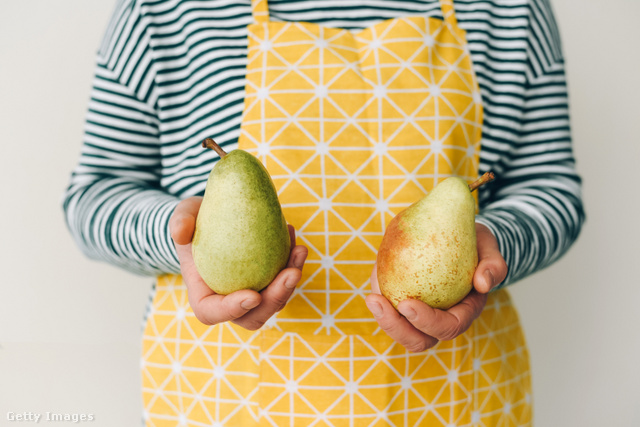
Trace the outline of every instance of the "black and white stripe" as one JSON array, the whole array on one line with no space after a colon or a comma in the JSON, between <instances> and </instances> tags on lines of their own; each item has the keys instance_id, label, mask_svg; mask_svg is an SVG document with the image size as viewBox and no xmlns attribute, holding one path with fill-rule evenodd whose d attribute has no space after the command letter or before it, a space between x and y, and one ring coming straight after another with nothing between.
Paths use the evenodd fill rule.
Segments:
<instances>
[{"instance_id":1,"label":"black and white stripe","mask_svg":"<svg viewBox=\"0 0 640 427\"><path fill-rule=\"evenodd\" d=\"M216 154L199 146L203 138L212 136L228 150L236 149L243 104L247 45L247 25L252 22L250 0L121 0L117 5L97 57L96 73L87 116L82 154L65 196L64 206L70 230L86 254L141 274L179 273L179 266L167 227L170 213L181 198L202 194ZM460 0L455 2L458 24L466 30L475 70L481 87L485 112L480 171L494 170L501 179L481 193L481 212L477 219L495 233L510 269L505 285L545 267L562 255L577 237L584 219L580 191L580 181L574 166L564 65L558 30L548 0ZM304 21L355 30L375 24L384 19L419 14L442 18L438 0L269 0L271 20Z\"/></svg>"}]
</instances>

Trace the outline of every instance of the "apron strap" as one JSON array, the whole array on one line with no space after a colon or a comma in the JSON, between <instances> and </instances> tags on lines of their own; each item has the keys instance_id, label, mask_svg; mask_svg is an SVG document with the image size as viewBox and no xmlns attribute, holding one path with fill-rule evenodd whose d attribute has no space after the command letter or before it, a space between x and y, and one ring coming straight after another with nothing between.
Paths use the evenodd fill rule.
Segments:
<instances>
[{"instance_id":1,"label":"apron strap","mask_svg":"<svg viewBox=\"0 0 640 427\"><path fill-rule=\"evenodd\" d=\"M458 26L457 19L455 13L454 3L453 0L440 0L441 7L444 19L444 21L454 28Z\"/></svg>"},{"instance_id":2,"label":"apron strap","mask_svg":"<svg viewBox=\"0 0 640 427\"><path fill-rule=\"evenodd\" d=\"M255 23L259 24L263 24L269 21L268 0L251 0L251 5L253 18Z\"/></svg>"}]
</instances>

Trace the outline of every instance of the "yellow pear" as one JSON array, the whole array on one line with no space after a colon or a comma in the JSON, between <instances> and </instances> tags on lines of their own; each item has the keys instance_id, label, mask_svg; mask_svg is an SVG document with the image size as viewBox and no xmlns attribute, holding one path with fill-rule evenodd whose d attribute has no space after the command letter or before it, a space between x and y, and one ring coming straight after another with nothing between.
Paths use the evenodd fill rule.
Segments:
<instances>
[{"instance_id":1,"label":"yellow pear","mask_svg":"<svg viewBox=\"0 0 640 427\"><path fill-rule=\"evenodd\" d=\"M494 179L493 174L487 173L477 181L470 185L460 178L454 177L448 178L436 186L429 194L400 213L389 223L377 255L377 276L381 293L396 307L402 301L409 298L418 299L435 308L448 309L463 299L472 290L472 280L478 261L475 222L476 204L471 192L481 185Z\"/></svg>"}]
</instances>

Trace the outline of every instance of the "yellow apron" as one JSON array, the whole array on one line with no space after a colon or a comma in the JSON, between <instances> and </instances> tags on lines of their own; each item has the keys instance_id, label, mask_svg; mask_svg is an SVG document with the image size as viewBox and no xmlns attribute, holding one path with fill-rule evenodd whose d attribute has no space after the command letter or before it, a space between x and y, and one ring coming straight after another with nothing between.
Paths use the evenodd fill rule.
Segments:
<instances>
[{"instance_id":1,"label":"yellow apron","mask_svg":"<svg viewBox=\"0 0 640 427\"><path fill-rule=\"evenodd\" d=\"M369 277L386 225L394 215L424 195L441 180L452 175L471 180L477 176L482 122L481 98L463 29L458 28L452 1L441 0L444 20L417 16L387 20L357 33L308 23L269 21L267 0L253 0L254 24L250 25L245 107L239 145L262 160L274 179L287 221L296 227L299 242L310 248L302 279L288 305L256 333L229 323L208 327L199 323L190 309L181 276L160 276L144 333L142 371L146 426L520 426L531 425L531 399L528 354L518 318L506 290L491 294L483 314L464 335L419 354L410 354L381 331L363 301L370 290Z\"/></svg>"}]
</instances>

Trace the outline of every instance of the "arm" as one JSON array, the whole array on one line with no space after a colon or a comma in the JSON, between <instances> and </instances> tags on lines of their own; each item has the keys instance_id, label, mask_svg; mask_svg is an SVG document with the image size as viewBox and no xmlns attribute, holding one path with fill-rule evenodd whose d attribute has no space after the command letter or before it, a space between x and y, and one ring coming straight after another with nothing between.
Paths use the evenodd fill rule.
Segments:
<instances>
[{"instance_id":1,"label":"arm","mask_svg":"<svg viewBox=\"0 0 640 427\"><path fill-rule=\"evenodd\" d=\"M499 179L490 188L482 189L481 210L476 222L486 226L495 235L501 252L507 262L509 271L507 277L498 287L509 285L552 264L564 254L577 238L585 218L581 198L581 180L576 171L571 138L567 87L565 70L558 30L549 4L545 1L532 1L527 51L526 84L520 118L520 132L511 145L510 155L503 159L497 172Z\"/></svg>"},{"instance_id":2,"label":"arm","mask_svg":"<svg viewBox=\"0 0 640 427\"><path fill-rule=\"evenodd\" d=\"M64 197L63 207L67 224L80 249L89 257L108 262L138 274L151 275L180 272L177 255L168 230L169 217L179 201L161 188L161 156L152 62L144 23L135 2L120 2L113 16L98 54L95 75L85 125L82 152Z\"/></svg>"},{"instance_id":3,"label":"arm","mask_svg":"<svg viewBox=\"0 0 640 427\"><path fill-rule=\"evenodd\" d=\"M295 233L291 227L292 251L288 265L267 288L260 293L244 289L226 296L214 294L196 271L191 252L191 241L202 198L194 197L180 201L160 189L159 176L160 159L158 134L152 110L139 100L124 86L110 78L111 73L99 67L90 106L82 155L65 196L64 208L69 227L84 253L93 258L109 262L133 272L144 274L181 273L187 287L190 304L197 318L207 325L230 321L251 330L257 329L286 304L300 278L307 251L304 247L295 245Z\"/></svg>"},{"instance_id":4,"label":"arm","mask_svg":"<svg viewBox=\"0 0 640 427\"><path fill-rule=\"evenodd\" d=\"M158 119L156 114L153 69L143 18L139 15L139 4L133 0L120 3L113 18L99 54L86 124L82 154L64 198L64 209L68 226L81 249L89 256L141 274L154 275L166 273L181 273L187 287L190 304L197 318L207 325L231 320L248 329L257 329L287 302L300 278L307 251L303 246L295 246L295 234L291 227L292 251L288 265L267 288L260 293L248 290L238 291L226 296L217 295L210 290L196 271L191 254L191 241L201 200L196 197L180 200L165 190L161 184L162 154Z\"/></svg>"},{"instance_id":5,"label":"arm","mask_svg":"<svg viewBox=\"0 0 640 427\"><path fill-rule=\"evenodd\" d=\"M398 312L379 292L374 270L371 281L373 293L367 297L367 304L383 330L410 351L421 351L433 346L440 340L450 340L463 333L482 312L489 291L511 284L551 264L564 254L577 238L584 220L581 198L581 181L575 169L570 132L566 81L557 28L547 1L533 1L527 58L526 82L521 113L519 117L520 131L512 141L501 141L512 146L509 155L499 161L495 169L499 179L481 192L481 210L476 219L479 263L473 279L474 290L462 301L447 311L433 309L417 300L406 300L398 305Z\"/></svg>"},{"instance_id":6,"label":"arm","mask_svg":"<svg viewBox=\"0 0 640 427\"><path fill-rule=\"evenodd\" d=\"M108 262L138 274L153 275L180 271L174 246L170 238L168 227L169 217L178 202L177 198L160 189L160 146L154 109L139 99L134 92L115 77L112 71L98 64L85 126L84 142L80 159L71 177L70 183L64 197L64 208L67 224L78 245L87 256Z\"/></svg>"}]
</instances>

